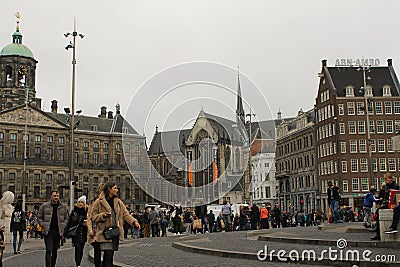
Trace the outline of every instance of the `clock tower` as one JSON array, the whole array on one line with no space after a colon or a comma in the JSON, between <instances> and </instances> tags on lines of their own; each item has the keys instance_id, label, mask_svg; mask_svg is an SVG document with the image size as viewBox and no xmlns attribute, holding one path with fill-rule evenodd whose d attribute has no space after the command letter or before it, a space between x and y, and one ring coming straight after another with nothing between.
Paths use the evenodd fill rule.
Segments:
<instances>
[{"instance_id":1,"label":"clock tower","mask_svg":"<svg viewBox=\"0 0 400 267\"><path fill-rule=\"evenodd\" d=\"M12 35L12 43L4 47L0 52L0 111L24 104L26 99L26 94L29 93L29 100L31 105L35 105L36 107L41 108L41 99L36 98L35 81L36 64L39 63L35 59L31 50L26 46L22 44L22 35L19 28L19 15L18 18L16 30Z\"/></svg>"}]
</instances>

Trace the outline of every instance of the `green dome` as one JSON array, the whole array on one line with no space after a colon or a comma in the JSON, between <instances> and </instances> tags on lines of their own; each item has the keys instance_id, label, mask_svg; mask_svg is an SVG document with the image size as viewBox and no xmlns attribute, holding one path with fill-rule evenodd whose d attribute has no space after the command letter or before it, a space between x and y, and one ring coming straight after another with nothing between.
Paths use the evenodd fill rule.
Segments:
<instances>
[{"instance_id":1,"label":"green dome","mask_svg":"<svg viewBox=\"0 0 400 267\"><path fill-rule=\"evenodd\" d=\"M12 43L3 48L0 53L0 57L5 56L21 56L28 57L34 59L33 53L32 52L29 48L24 45L20 44Z\"/></svg>"},{"instance_id":2,"label":"green dome","mask_svg":"<svg viewBox=\"0 0 400 267\"><path fill-rule=\"evenodd\" d=\"M17 26L17 30L13 33L12 38L13 38L13 42L5 47L0 51L0 57L5 56L21 56L30 58L34 59L34 58L33 54L29 48L22 44L22 35L19 31L19 29Z\"/></svg>"}]
</instances>

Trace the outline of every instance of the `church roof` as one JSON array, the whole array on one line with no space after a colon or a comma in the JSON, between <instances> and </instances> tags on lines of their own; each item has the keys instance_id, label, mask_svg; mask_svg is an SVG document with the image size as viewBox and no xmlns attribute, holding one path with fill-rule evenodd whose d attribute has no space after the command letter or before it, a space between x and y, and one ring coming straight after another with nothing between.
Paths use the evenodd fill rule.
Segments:
<instances>
[{"instance_id":1,"label":"church roof","mask_svg":"<svg viewBox=\"0 0 400 267\"><path fill-rule=\"evenodd\" d=\"M155 154L169 152L176 152L181 151L182 145L189 135L192 129L183 129L181 130L160 132L156 131L151 142L148 152L150 154Z\"/></svg>"}]
</instances>

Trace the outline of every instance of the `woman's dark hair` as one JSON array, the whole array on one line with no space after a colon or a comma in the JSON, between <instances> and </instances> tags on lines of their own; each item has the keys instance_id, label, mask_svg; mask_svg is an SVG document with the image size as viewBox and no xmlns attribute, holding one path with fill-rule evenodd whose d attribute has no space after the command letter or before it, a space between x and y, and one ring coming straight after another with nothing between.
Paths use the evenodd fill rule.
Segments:
<instances>
[{"instance_id":1,"label":"woman's dark hair","mask_svg":"<svg viewBox=\"0 0 400 267\"><path fill-rule=\"evenodd\" d=\"M103 191L106 198L107 200L109 197L109 190L116 185L116 183L112 181L110 181L104 184L104 186Z\"/></svg>"}]
</instances>

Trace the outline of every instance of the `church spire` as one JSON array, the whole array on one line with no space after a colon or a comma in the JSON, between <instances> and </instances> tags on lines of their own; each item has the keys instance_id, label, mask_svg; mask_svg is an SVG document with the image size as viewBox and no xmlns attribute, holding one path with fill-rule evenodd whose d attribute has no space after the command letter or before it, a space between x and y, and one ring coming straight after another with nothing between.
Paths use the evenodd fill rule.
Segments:
<instances>
[{"instance_id":1,"label":"church spire","mask_svg":"<svg viewBox=\"0 0 400 267\"><path fill-rule=\"evenodd\" d=\"M237 108L236 110L237 122L239 122L239 119L244 125L245 123L245 113L243 107L241 92L240 83L240 78L239 73L240 75L239 69L239 65L238 68L238 81L237 98Z\"/></svg>"}]
</instances>

